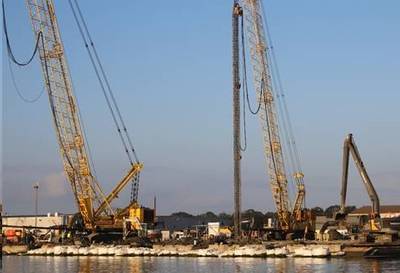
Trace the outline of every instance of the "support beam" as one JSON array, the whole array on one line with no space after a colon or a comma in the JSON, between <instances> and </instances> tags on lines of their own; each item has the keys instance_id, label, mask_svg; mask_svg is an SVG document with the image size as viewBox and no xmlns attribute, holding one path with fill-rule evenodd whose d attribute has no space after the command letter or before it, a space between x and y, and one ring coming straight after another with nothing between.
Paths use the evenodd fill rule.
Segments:
<instances>
[{"instance_id":1,"label":"support beam","mask_svg":"<svg viewBox=\"0 0 400 273\"><path fill-rule=\"evenodd\" d=\"M241 158L240 142L240 131L241 133L240 124L240 73L239 66L240 62L239 57L239 18L242 14L242 10L238 3L235 1L233 8L232 19L232 44L233 86L233 155L234 167L233 165L234 173L234 232L235 238L240 238L241 234L241 166L240 162Z\"/></svg>"},{"instance_id":2,"label":"support beam","mask_svg":"<svg viewBox=\"0 0 400 273\"><path fill-rule=\"evenodd\" d=\"M131 169L129 171L125 176L104 200L95 212L94 216L97 217L107 208L108 204L110 204L118 195L123 189L135 176L139 174L143 167L143 164L139 163L137 163L132 165Z\"/></svg>"}]
</instances>

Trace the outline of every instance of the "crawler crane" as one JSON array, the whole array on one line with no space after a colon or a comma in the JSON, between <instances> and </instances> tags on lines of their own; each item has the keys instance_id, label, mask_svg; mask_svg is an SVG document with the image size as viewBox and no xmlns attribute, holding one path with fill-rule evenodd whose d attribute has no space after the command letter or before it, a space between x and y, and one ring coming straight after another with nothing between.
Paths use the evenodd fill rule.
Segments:
<instances>
[{"instance_id":1,"label":"crawler crane","mask_svg":"<svg viewBox=\"0 0 400 273\"><path fill-rule=\"evenodd\" d=\"M302 236L309 231L312 235L312 216L310 211L304 208L305 196L305 187L298 157L295 160L293 178L297 186L297 194L292 206L289 199L288 188L288 178L285 166L281 135L278 126L277 99L281 94L276 93L273 87L273 81L270 54L271 46L267 40L266 28L261 0L234 0L232 20L233 66L233 114L234 136L234 172L235 202L235 235L240 237L240 189L241 185L240 174L241 147L240 134L240 92L242 88L244 101L246 96L248 101L246 64L245 55L250 55L254 86L258 103L258 108L253 114L258 113L262 129L264 144L264 149L272 195L275 203L278 221L278 229L284 236L295 233ZM289 136L289 152L295 153L293 136ZM241 64L243 79L240 80ZM247 43L243 40L245 35L247 39Z\"/></svg>"},{"instance_id":2,"label":"crawler crane","mask_svg":"<svg viewBox=\"0 0 400 273\"><path fill-rule=\"evenodd\" d=\"M119 110L116 114L112 112L114 120L117 125L118 131L130 160L130 167L128 171L109 194L105 195L93 172L93 168L90 163L88 149L81 123L77 102L73 91L73 87L57 20L53 0L26 0L26 4L29 11L34 33L37 38L36 51L38 52L54 126L66 177L70 183L77 207L79 212L73 220L73 230L79 230L81 234L93 236L100 233L117 232L127 234L126 229L133 231L141 231L144 222L150 224L154 221L154 211L140 206L138 202L138 181L143 165L137 158ZM122 209L114 209L111 204L131 181L133 184L130 204ZM83 21L84 30L89 36L89 40L95 55L91 54L92 61L94 56L100 66L95 67L95 71L105 76L104 70L101 64L85 22ZM76 0L74 14L84 20L80 9ZM106 98L108 103L113 103L117 107L111 90ZM105 84L110 91L109 83L105 77ZM85 40L86 49L90 48ZM69 0L72 9L73 1ZM101 84L104 92L104 83ZM78 25L81 30L82 25ZM136 158L132 162L131 158Z\"/></svg>"}]
</instances>

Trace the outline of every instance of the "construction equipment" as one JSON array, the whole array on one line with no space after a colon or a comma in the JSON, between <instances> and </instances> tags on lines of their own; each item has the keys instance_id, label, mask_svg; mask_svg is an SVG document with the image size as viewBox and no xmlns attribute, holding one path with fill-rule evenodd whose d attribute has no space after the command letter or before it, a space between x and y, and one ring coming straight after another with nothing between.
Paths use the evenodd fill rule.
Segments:
<instances>
[{"instance_id":1,"label":"construction equipment","mask_svg":"<svg viewBox=\"0 0 400 273\"><path fill-rule=\"evenodd\" d=\"M234 174L235 196L235 230L238 234L240 219L240 205L236 202L240 201L240 100L240 89L243 88L243 102L247 96L248 103L246 63L245 58L247 49L251 59L254 87L258 101L258 107L256 111L252 111L249 104L250 111L254 114L258 113L260 120L263 134L264 148L270 185L277 212L279 226L278 228L286 234L298 231L312 231L310 224L312 216L309 210L304 209L305 195L304 176L301 170L291 129L286 105L283 106L283 113L286 113L286 117L280 117L284 120L283 128L288 134L288 152L292 156L294 172L293 177L297 187L297 194L292 209L288 192L288 180L285 167L284 157L276 107L276 98L283 97L283 93L274 93L271 56L269 50L273 47L267 42L264 22L265 16L262 11L262 5L259 0L235 0L233 10L233 69L234 147ZM242 55L243 79L240 81L240 55ZM240 54L239 29L242 31L242 53ZM247 43L244 42L244 32L247 37ZM242 110L245 111L245 102Z\"/></svg>"},{"instance_id":2,"label":"construction equipment","mask_svg":"<svg viewBox=\"0 0 400 273\"><path fill-rule=\"evenodd\" d=\"M118 115L112 114L131 164L130 169L109 194L105 195L92 170L85 136L82 127L77 103L74 93L70 75L54 7L53 0L25 0L29 11L34 33L37 38L37 42L35 52L38 51L54 125L66 176L72 188L79 214L74 218L74 223L80 223L79 228L90 234L98 232L122 231L125 221L132 221L136 230L141 229L141 225L145 220L149 223L154 222L154 211L140 206L137 199L138 183L138 178L143 166L137 159L124 123L117 107ZM130 204L125 209L115 210L110 205L131 181L133 182L132 197ZM100 66L100 70L104 78L105 74L96 51L95 56ZM82 14L77 2L75 2L81 20L83 20ZM119 127L116 121L119 116L123 129ZM133 163L129 152L133 153L136 159ZM121 132L125 132L128 138L124 140ZM128 151L126 143L130 143L131 151ZM117 108L112 92L111 94L112 101ZM86 23L83 21L85 31L88 33ZM95 49L89 34L90 45ZM110 106L109 98L105 94L108 105ZM105 79L106 84L110 90L109 82ZM100 71L95 67L98 77ZM104 83L100 84L104 91ZM72 9L76 17L76 10ZM150 213L151 217L144 217ZM85 40L87 50L88 46ZM80 25L77 26L82 30Z\"/></svg>"},{"instance_id":3,"label":"construction equipment","mask_svg":"<svg viewBox=\"0 0 400 273\"><path fill-rule=\"evenodd\" d=\"M370 231L380 231L382 226L380 215L380 203L378 195L370 179L365 167L358 149L354 141L353 135L349 134L346 138L343 145L343 156L342 179L342 183L340 203L340 210L335 216L335 220L341 220L345 219L347 215L346 210L346 201L348 180L349 162L350 153L351 154L368 194L372 204L372 210L369 215L369 219Z\"/></svg>"},{"instance_id":4,"label":"construction equipment","mask_svg":"<svg viewBox=\"0 0 400 273\"><path fill-rule=\"evenodd\" d=\"M233 151L234 169L233 167L234 175L234 234L236 238L241 237L241 165L240 163L241 159L240 122L240 90L241 86L240 81L239 57L240 59L239 46L239 17L242 16L242 10L238 3L235 2L233 7L232 24L232 28L233 34L232 38L233 64L233 103Z\"/></svg>"}]
</instances>

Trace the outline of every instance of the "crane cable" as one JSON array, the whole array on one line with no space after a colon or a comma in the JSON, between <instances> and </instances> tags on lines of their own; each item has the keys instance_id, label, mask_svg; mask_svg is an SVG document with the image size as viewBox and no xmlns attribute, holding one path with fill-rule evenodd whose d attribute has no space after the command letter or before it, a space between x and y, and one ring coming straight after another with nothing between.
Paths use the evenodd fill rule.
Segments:
<instances>
[{"instance_id":1,"label":"crane cable","mask_svg":"<svg viewBox=\"0 0 400 273\"><path fill-rule=\"evenodd\" d=\"M8 55L13 62L19 66L26 66L30 64L33 60L38 51L39 46L39 42L43 34L44 33L40 32L37 34L35 46L31 55L31 57L29 57L27 61L18 61L13 52L12 49L8 33L6 18L4 3L4 0L2 0L2 6L3 24L3 28L6 40L7 51Z\"/></svg>"},{"instance_id":2,"label":"crane cable","mask_svg":"<svg viewBox=\"0 0 400 273\"><path fill-rule=\"evenodd\" d=\"M252 108L250 102L248 89L247 70L246 58L245 45L244 21L244 20L243 16L241 16L241 38L242 56L243 76L244 89L243 90L246 96L247 103L249 110L253 115L257 115L260 110L261 106L261 99L260 99L256 110L252 110ZM261 82L260 93L259 98L262 98L262 95L264 91L264 83L263 78Z\"/></svg>"},{"instance_id":3,"label":"crane cable","mask_svg":"<svg viewBox=\"0 0 400 273\"><path fill-rule=\"evenodd\" d=\"M93 51L101 72L105 81L105 82L110 94L110 96L114 105L118 116L120 120L129 145L131 150L134 155L137 162L139 162L137 155L132 143L131 138L127 129L125 123L118 105L115 98L114 93L109 82L109 81L99 57L98 53L89 31L85 20L78 3L77 0L74 0L79 15L83 24L86 33Z\"/></svg>"},{"instance_id":4,"label":"crane cable","mask_svg":"<svg viewBox=\"0 0 400 273\"><path fill-rule=\"evenodd\" d=\"M283 126L284 136L286 141L284 142L287 151L286 156L289 157L289 162L292 168L290 171L294 174L294 179L297 185L298 186L302 184L304 185L304 180L302 176L297 176L297 174L303 174L301 165L299 152L295 141L294 132L287 104L285 99L285 95L278 64L274 48L269 26L266 15L263 2L261 1L261 8L263 12L262 17L264 23L267 36L269 44L267 55L271 61L271 72L275 86L276 94L278 101L278 109L280 112L281 119ZM293 188L295 187L293 179L290 179L291 183L290 184L293 192L297 192ZM306 202L304 197L303 204L305 208Z\"/></svg>"},{"instance_id":5,"label":"crane cable","mask_svg":"<svg viewBox=\"0 0 400 273\"><path fill-rule=\"evenodd\" d=\"M74 15L75 20L78 25L82 37L89 52L89 48L88 42L90 43L90 47L93 49L93 53L90 52L92 56L93 60L93 65L98 64L98 70L101 74L104 80L105 85L109 94L109 98L111 98L111 102L113 107L114 107L117 114L118 119L122 126L122 130L123 130L129 146L130 150L134 156L136 162L139 162L129 134L120 110L115 98L114 93L111 87L110 83L106 74L103 66L92 38L87 25L84 17L77 0L74 0L74 5L72 1L73 0L69 0L69 3Z\"/></svg>"},{"instance_id":6,"label":"crane cable","mask_svg":"<svg viewBox=\"0 0 400 273\"><path fill-rule=\"evenodd\" d=\"M110 111L122 144L131 166L133 164L132 156L136 163L140 163L138 158L120 110L116 101L114 94L95 46L91 36L89 30L82 12L77 1L69 0L69 4L80 33L84 43L97 78L100 84L102 92L106 100L107 105ZM131 192L130 198L131 202L137 201L137 195L139 184L140 176L138 173L132 181ZM89 49L89 42L91 48L93 52ZM125 136L122 135L122 130Z\"/></svg>"},{"instance_id":7,"label":"crane cable","mask_svg":"<svg viewBox=\"0 0 400 273\"><path fill-rule=\"evenodd\" d=\"M96 65L95 61L89 47L81 25L79 21L75 10L72 5L72 2L69 0L74 17L77 24L84 43L90 58L90 60L95 71L96 76L99 82L101 89L106 100L107 105L111 113L113 120L115 124L120 138L125 151L128 157L129 161L132 166L133 163L132 158L130 154L125 140L123 136L118 122L110 101L109 97L107 93L103 82L101 78L99 70Z\"/></svg>"},{"instance_id":8,"label":"crane cable","mask_svg":"<svg viewBox=\"0 0 400 273\"><path fill-rule=\"evenodd\" d=\"M131 138L129 134L123 118L120 110L115 98L114 93L112 89L108 79L94 43L90 33L84 17L77 0L73 0L75 4L80 20L81 18L82 24L93 51L96 60L104 80L110 95L113 104L116 110L119 120L121 124L130 149L136 162L136 163L140 163L138 157L132 143ZM132 180L130 201L132 202L135 201L136 203L138 197L137 196L140 178L140 172ZM77 18L76 13L73 7L71 0L68 1L74 14L75 20L79 26L79 21ZM125 145L125 149L129 159L131 165L133 165L128 152ZM109 106L109 107L112 112L112 107ZM123 144L124 142L123 138L122 140ZM88 49L89 54L90 56L90 52ZM118 127L119 132L120 134L120 130ZM84 37L81 32L82 37ZM87 43L85 42L85 43L87 47Z\"/></svg>"},{"instance_id":9,"label":"crane cable","mask_svg":"<svg viewBox=\"0 0 400 273\"><path fill-rule=\"evenodd\" d=\"M295 141L294 132L292 124L285 97L286 97L283 86L281 78L277 60L272 40L268 23L266 18L264 6L262 9L264 13L263 16L267 34L270 46L272 64L273 64L277 82L277 92L278 97L282 104L284 115L283 115L286 119L288 130L288 135L292 148L295 157L296 167L298 171L302 172L301 162L300 159L300 155ZM262 0L260 5L263 5Z\"/></svg>"},{"instance_id":10,"label":"crane cable","mask_svg":"<svg viewBox=\"0 0 400 273\"><path fill-rule=\"evenodd\" d=\"M18 86L17 83L14 71L12 68L11 58L7 58L8 66L10 73L12 83L15 90L19 98L23 101L27 103L34 103L38 101L42 96L44 94L45 88L42 88L38 95L37 95L33 98L28 98L23 95L22 92Z\"/></svg>"},{"instance_id":11,"label":"crane cable","mask_svg":"<svg viewBox=\"0 0 400 273\"><path fill-rule=\"evenodd\" d=\"M242 75L243 81L243 101L246 96L247 105L249 110L251 114L256 115L258 114L264 101L265 118L267 129L269 139L271 139L271 132L269 116L268 107L266 102L264 98L265 96L265 91L267 87L264 77L261 78L259 97L259 101L256 111L252 110L250 102L247 81L247 70L245 48L244 20L242 15L241 24L242 59L243 71L243 77ZM278 187L282 189L282 187L278 181L278 175L277 164L275 158L274 152L272 147L272 143L269 143L268 149L272 155L271 157L273 168L277 181ZM245 107L243 110L243 122L244 128L243 130L245 142L243 149L241 146L242 152L247 148L246 125L245 112ZM279 210L281 210L284 202L280 194L279 200L280 206ZM290 206L290 201L291 200L287 200L289 203L288 205Z\"/></svg>"},{"instance_id":12,"label":"crane cable","mask_svg":"<svg viewBox=\"0 0 400 273\"><path fill-rule=\"evenodd\" d=\"M44 92L44 89L39 96L32 100L27 99L21 95L16 82L15 77L11 68L11 64L10 60L15 64L19 66L25 66L29 65L37 54L39 49L39 44L41 43L43 47L43 58L45 65L45 83L47 86L49 91L50 105L56 126L55 126L58 133L57 135L64 155L69 165L76 175L80 174L74 167L71 160L68 155L62 141L60 132L58 124L59 124L52 96L52 89L50 83L50 78L48 69L47 60L45 49L45 44L43 35L43 31L38 32L36 38L35 47L30 58L26 61L18 61L13 53L12 48L9 37L6 19L4 0L2 0L3 29L5 34L6 42L8 57L8 63L9 61L11 75L14 86L18 94L23 100L27 102L32 103L38 100ZM73 190L76 199L78 199L76 195L76 190ZM72 184L72 188L76 189L76 185Z\"/></svg>"},{"instance_id":13,"label":"crane cable","mask_svg":"<svg viewBox=\"0 0 400 273\"><path fill-rule=\"evenodd\" d=\"M32 62L38 51L39 46L39 42L43 32L39 32L36 38L35 46L30 56L27 61L18 61L12 49L8 31L4 1L2 0L2 4L3 26L3 31L5 35L7 51L8 58L7 59L11 78L14 88L20 99L27 103L33 103L39 100L43 94L45 89L43 88L37 96L31 99L24 96L21 91L17 84L15 74L12 68L12 63L22 67L28 65Z\"/></svg>"},{"instance_id":14,"label":"crane cable","mask_svg":"<svg viewBox=\"0 0 400 273\"><path fill-rule=\"evenodd\" d=\"M259 102L256 111L252 109L249 97L248 85L247 68L246 55L246 51L244 27L244 20L242 15L241 18L241 43L242 55L241 53L242 61L242 78L243 84L240 86L243 86L242 93L242 97L243 119L243 127L244 145L240 144L240 149L244 152L247 148L247 134L246 111L246 101L247 103L247 107L252 115L257 115L261 108L261 99L263 96L264 90L265 88L264 79L261 80L260 92L259 97Z\"/></svg>"}]
</instances>

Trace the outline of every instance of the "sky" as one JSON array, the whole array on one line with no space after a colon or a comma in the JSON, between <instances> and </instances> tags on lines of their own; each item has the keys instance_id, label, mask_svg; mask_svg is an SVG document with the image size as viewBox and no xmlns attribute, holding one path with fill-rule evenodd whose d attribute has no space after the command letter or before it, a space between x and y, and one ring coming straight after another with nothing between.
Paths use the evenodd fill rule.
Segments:
<instances>
[{"instance_id":1,"label":"sky","mask_svg":"<svg viewBox=\"0 0 400 273\"><path fill-rule=\"evenodd\" d=\"M192 213L233 211L231 44L231 0L120 1L116 2L87 0L80 3L140 159L144 163L139 194L142 205L151 206L155 195L159 215L183 210ZM343 137L352 132L382 204L399 204L400 184L400 106L400 16L400 2L396 0L280 1L264 0L265 6L305 177L307 206L328 206L339 202ZM34 104L24 103L17 95L11 81L7 63L3 36L2 157L2 194L5 212L11 214L34 213L33 184L39 183L39 212L72 212L76 210L70 187L64 176L46 93ZM129 166L94 74L67 1L55 0L56 11L76 93L93 156L96 174L106 193L121 179ZM260 126L257 117L248 117L248 149L243 155L242 191L243 209L254 208L265 212L274 210L264 159ZM15 53L20 59L29 56L34 44L34 38L24 1L6 1L6 7L10 36ZM34 98L44 88L39 64L36 59L28 68L13 67L19 87L26 97ZM352 162L348 192L348 204L359 206L369 204L368 196ZM121 195L114 206L122 206L129 201L129 191Z\"/></svg>"}]
</instances>

